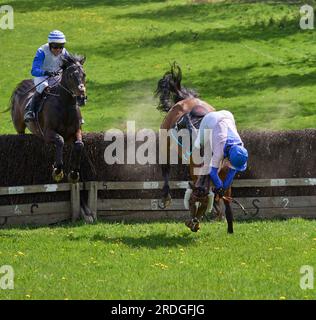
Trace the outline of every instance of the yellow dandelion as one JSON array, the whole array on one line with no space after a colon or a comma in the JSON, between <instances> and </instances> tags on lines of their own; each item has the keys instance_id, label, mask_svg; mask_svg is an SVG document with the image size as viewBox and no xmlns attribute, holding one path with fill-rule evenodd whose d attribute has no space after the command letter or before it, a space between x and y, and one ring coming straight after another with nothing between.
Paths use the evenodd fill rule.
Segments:
<instances>
[{"instance_id":1,"label":"yellow dandelion","mask_svg":"<svg viewBox=\"0 0 316 320\"><path fill-rule=\"evenodd\" d=\"M31 298L31 295L27 294L26 293L26 298Z\"/></svg>"},{"instance_id":2,"label":"yellow dandelion","mask_svg":"<svg viewBox=\"0 0 316 320\"><path fill-rule=\"evenodd\" d=\"M159 262L160 263L155 263L155 266L159 267L163 270L169 269L168 268L168 266Z\"/></svg>"},{"instance_id":3,"label":"yellow dandelion","mask_svg":"<svg viewBox=\"0 0 316 320\"><path fill-rule=\"evenodd\" d=\"M19 256L20 255L24 256L25 254L23 252L19 251L17 252Z\"/></svg>"},{"instance_id":4,"label":"yellow dandelion","mask_svg":"<svg viewBox=\"0 0 316 320\"><path fill-rule=\"evenodd\" d=\"M285 300L287 298L284 296L280 296L279 299L281 300Z\"/></svg>"}]
</instances>

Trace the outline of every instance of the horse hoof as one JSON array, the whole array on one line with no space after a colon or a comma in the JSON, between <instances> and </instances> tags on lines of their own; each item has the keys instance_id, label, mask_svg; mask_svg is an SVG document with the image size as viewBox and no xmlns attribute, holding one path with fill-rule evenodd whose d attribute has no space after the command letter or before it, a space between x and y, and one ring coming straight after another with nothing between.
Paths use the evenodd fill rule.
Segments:
<instances>
[{"instance_id":1,"label":"horse hoof","mask_svg":"<svg viewBox=\"0 0 316 320\"><path fill-rule=\"evenodd\" d=\"M191 220L187 221L186 220L185 224L190 230L191 228L192 223Z\"/></svg>"},{"instance_id":2,"label":"horse hoof","mask_svg":"<svg viewBox=\"0 0 316 320\"><path fill-rule=\"evenodd\" d=\"M74 184L79 182L80 177L79 172L75 171L71 171L68 175L68 180L69 182Z\"/></svg>"},{"instance_id":3,"label":"horse hoof","mask_svg":"<svg viewBox=\"0 0 316 320\"><path fill-rule=\"evenodd\" d=\"M165 207L169 207L171 205L172 201L171 197L168 197L165 201Z\"/></svg>"},{"instance_id":4,"label":"horse hoof","mask_svg":"<svg viewBox=\"0 0 316 320\"><path fill-rule=\"evenodd\" d=\"M92 216L88 216L87 219L87 223L92 224L94 223L94 218Z\"/></svg>"},{"instance_id":5,"label":"horse hoof","mask_svg":"<svg viewBox=\"0 0 316 320\"><path fill-rule=\"evenodd\" d=\"M200 224L198 223L193 223L192 220L189 220L185 222L185 225L193 232L197 232L200 228Z\"/></svg>"},{"instance_id":6,"label":"horse hoof","mask_svg":"<svg viewBox=\"0 0 316 320\"><path fill-rule=\"evenodd\" d=\"M53 179L56 183L57 182L61 181L64 177L64 173L62 169L60 169L54 168L52 174Z\"/></svg>"},{"instance_id":7,"label":"horse hoof","mask_svg":"<svg viewBox=\"0 0 316 320\"><path fill-rule=\"evenodd\" d=\"M168 196L161 199L161 203L159 205L160 209L164 209L170 206L172 202L172 199L170 195L168 195Z\"/></svg>"},{"instance_id":8,"label":"horse hoof","mask_svg":"<svg viewBox=\"0 0 316 320\"><path fill-rule=\"evenodd\" d=\"M191 229L192 232L196 232L200 230L200 226L199 223L197 224L195 224Z\"/></svg>"},{"instance_id":9,"label":"horse hoof","mask_svg":"<svg viewBox=\"0 0 316 320\"><path fill-rule=\"evenodd\" d=\"M171 196L166 197L168 198L162 198L158 205L160 209L164 209L170 206L170 205L172 201L172 200Z\"/></svg>"}]
</instances>

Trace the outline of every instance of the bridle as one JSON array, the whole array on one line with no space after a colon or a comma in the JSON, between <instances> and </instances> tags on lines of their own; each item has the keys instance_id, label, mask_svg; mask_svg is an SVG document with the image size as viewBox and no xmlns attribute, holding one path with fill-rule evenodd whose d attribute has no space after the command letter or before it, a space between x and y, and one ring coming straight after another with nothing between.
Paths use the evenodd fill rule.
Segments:
<instances>
[{"instance_id":1,"label":"bridle","mask_svg":"<svg viewBox=\"0 0 316 320\"><path fill-rule=\"evenodd\" d=\"M61 84L61 80L58 84L58 86L59 86L65 90L67 92L74 98L78 97L82 97L84 95L77 95L70 89ZM63 70L63 73L67 71L68 69L72 67L76 67L76 66L81 69L82 68L78 65L73 64L67 67L67 68ZM77 69L74 70L74 71L70 73L70 76L74 75L73 74ZM86 99L86 96L85 97Z\"/></svg>"}]
</instances>

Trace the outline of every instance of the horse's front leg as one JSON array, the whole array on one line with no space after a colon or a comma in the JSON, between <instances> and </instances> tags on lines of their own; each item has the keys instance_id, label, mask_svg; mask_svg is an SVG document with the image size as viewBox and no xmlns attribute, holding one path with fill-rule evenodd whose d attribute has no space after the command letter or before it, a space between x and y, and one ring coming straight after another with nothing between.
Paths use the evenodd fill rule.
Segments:
<instances>
[{"instance_id":1,"label":"horse's front leg","mask_svg":"<svg viewBox=\"0 0 316 320\"><path fill-rule=\"evenodd\" d=\"M48 129L49 130L45 130L44 136L45 142L55 144L56 148L56 152L55 161L53 168L52 176L54 180L54 181L58 182L62 180L64 176L63 169L63 153L64 141L63 137L56 132L52 130Z\"/></svg>"},{"instance_id":2,"label":"horse's front leg","mask_svg":"<svg viewBox=\"0 0 316 320\"><path fill-rule=\"evenodd\" d=\"M225 200L224 199L225 207L225 213L228 226L227 228L227 232L231 234L233 233L233 215L231 205L229 201Z\"/></svg>"},{"instance_id":3,"label":"horse's front leg","mask_svg":"<svg viewBox=\"0 0 316 320\"><path fill-rule=\"evenodd\" d=\"M76 183L79 181L80 177L80 166L82 153L84 146L84 144L82 140L82 133L81 129L78 129L76 133L73 145L73 149L71 163L71 170L68 176L68 181L72 183Z\"/></svg>"},{"instance_id":4,"label":"horse's front leg","mask_svg":"<svg viewBox=\"0 0 316 320\"><path fill-rule=\"evenodd\" d=\"M168 164L163 164L162 166L161 164L162 173L164 181L164 185L162 191L162 193L161 208L164 208L163 209L167 207L171 204L171 199L169 182L170 170L170 165Z\"/></svg>"},{"instance_id":5,"label":"horse's front leg","mask_svg":"<svg viewBox=\"0 0 316 320\"><path fill-rule=\"evenodd\" d=\"M227 228L227 232L231 234L233 233L233 214L232 210L231 203L229 200L223 199L224 200L225 208L225 213L228 226ZM229 199L231 196L231 188L229 188L226 192L225 196L226 195Z\"/></svg>"}]
</instances>

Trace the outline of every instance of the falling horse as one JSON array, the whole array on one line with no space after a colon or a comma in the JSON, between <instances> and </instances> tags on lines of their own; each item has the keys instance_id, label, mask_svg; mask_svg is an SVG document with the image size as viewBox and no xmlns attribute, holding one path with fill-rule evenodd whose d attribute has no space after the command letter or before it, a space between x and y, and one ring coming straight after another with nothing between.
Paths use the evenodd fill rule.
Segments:
<instances>
[{"instance_id":1,"label":"falling horse","mask_svg":"<svg viewBox=\"0 0 316 320\"><path fill-rule=\"evenodd\" d=\"M193 90L181 86L182 74L181 69L175 62L169 71L164 74L163 78L159 80L157 88L155 92L156 97L159 97L159 104L157 109L167 113L162 123L160 128L168 130L175 128L186 128L190 133L198 128L203 118L207 113L215 111L215 108L198 98L198 94ZM189 206L191 215L191 219L185 223L193 232L197 232L200 228L200 221L208 208L209 202L209 193L211 185L210 174L199 175L195 174L195 170L202 164L194 164L191 154L190 159L190 174L193 184L190 184L192 191L189 201ZM162 173L164 180L164 185L162 191L162 207L165 208L170 205L171 199L169 183L170 169L170 139L167 146L167 155L168 163L161 165ZM214 208L220 217L222 214L222 206L220 202L224 200L226 218L228 226L228 233L233 233L233 215L230 202L231 192L231 187L226 191L224 199L215 199L214 204ZM222 166L219 176L222 180L226 176L228 169L226 166ZM178 150L179 157L181 157L182 151L180 146Z\"/></svg>"},{"instance_id":2,"label":"falling horse","mask_svg":"<svg viewBox=\"0 0 316 320\"><path fill-rule=\"evenodd\" d=\"M20 134L24 134L26 127L34 134L44 139L46 143L53 143L56 147L56 160L53 167L53 179L57 182L63 179L63 150L64 142L73 144L73 149L71 163L71 170L68 176L70 182L75 183L79 181L79 176L81 155L84 145L82 141L81 123L82 119L80 109L77 102L78 98L82 99L85 95L85 73L82 66L85 60L83 56L74 56L70 55L62 59L64 60L61 67L62 75L60 81L56 81L56 85L47 93L42 102L41 111L37 114L36 121L24 123L24 117L25 107L29 102L35 90L32 79L22 81L13 92L10 103L11 115L15 129Z\"/></svg>"}]
</instances>

